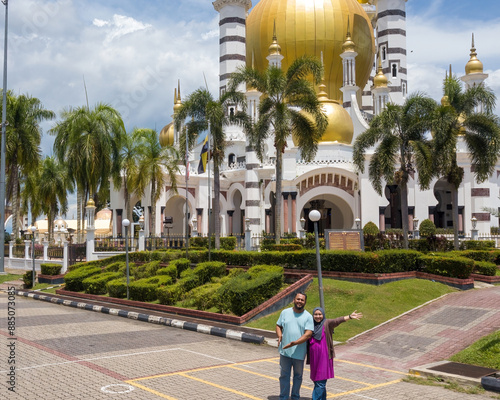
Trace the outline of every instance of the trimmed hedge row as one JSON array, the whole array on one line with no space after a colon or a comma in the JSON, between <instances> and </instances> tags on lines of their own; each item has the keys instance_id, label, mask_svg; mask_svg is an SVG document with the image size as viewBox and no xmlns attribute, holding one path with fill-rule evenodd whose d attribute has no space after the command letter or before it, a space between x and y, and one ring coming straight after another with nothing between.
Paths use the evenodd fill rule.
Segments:
<instances>
[{"instance_id":1,"label":"trimmed hedge row","mask_svg":"<svg viewBox=\"0 0 500 400\"><path fill-rule=\"evenodd\" d=\"M474 260L463 257L452 257L430 256L421 256L421 260L424 266L424 271L428 273L438 275L463 279L468 279L474 268Z\"/></svg>"},{"instance_id":2,"label":"trimmed hedge row","mask_svg":"<svg viewBox=\"0 0 500 400\"><path fill-rule=\"evenodd\" d=\"M64 278L65 282L65 289L68 290L78 292L84 290L83 281L87 278L93 275L100 274L102 270L101 268L90 263L88 263L92 265L82 266L67 273Z\"/></svg>"},{"instance_id":3,"label":"trimmed hedge row","mask_svg":"<svg viewBox=\"0 0 500 400\"><path fill-rule=\"evenodd\" d=\"M82 282L83 290L84 288L85 293L99 295L106 294L108 291L107 287L107 283L112 280L120 278L123 275L119 272L105 272L96 274L84 279Z\"/></svg>"},{"instance_id":4,"label":"trimmed hedge row","mask_svg":"<svg viewBox=\"0 0 500 400\"><path fill-rule=\"evenodd\" d=\"M474 273L487 276L494 276L496 275L497 267L494 263L483 261L476 261L474 267Z\"/></svg>"},{"instance_id":5,"label":"trimmed hedge row","mask_svg":"<svg viewBox=\"0 0 500 400\"><path fill-rule=\"evenodd\" d=\"M41 274L46 275L59 275L62 268L62 265L53 263L42 263L41 266Z\"/></svg>"},{"instance_id":6,"label":"trimmed hedge row","mask_svg":"<svg viewBox=\"0 0 500 400\"><path fill-rule=\"evenodd\" d=\"M237 242L237 237L229 236L231 237L220 237L220 248L223 250L235 250ZM208 237L202 237L196 236L198 237L192 237L188 240L191 247L196 247L208 249ZM215 237L211 237L211 248L215 249Z\"/></svg>"}]
</instances>

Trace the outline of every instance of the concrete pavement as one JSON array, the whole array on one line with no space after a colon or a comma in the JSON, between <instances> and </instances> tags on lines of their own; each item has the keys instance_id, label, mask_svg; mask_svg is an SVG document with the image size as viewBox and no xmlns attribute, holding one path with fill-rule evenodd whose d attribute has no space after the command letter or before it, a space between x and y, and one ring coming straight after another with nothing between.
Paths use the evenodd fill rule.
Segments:
<instances>
[{"instance_id":1,"label":"concrete pavement","mask_svg":"<svg viewBox=\"0 0 500 400\"><path fill-rule=\"evenodd\" d=\"M209 399L258 399L277 400L279 368L276 348L239 342L170 327L156 325L19 297L15 298L15 336L10 336L7 327L9 314L7 293L0 293L0 340L3 340L0 353L0 371L4 378L0 380L0 398L57 400L62 399L166 399L174 400ZM492 330L500 328L500 287L453 294L358 337L351 343L338 347L335 368L336 378L328 383L328 398L338 397L346 400L433 399L451 400L491 398L487 395L470 395L453 392L439 387L423 386L402 382L409 368L434 358L445 357ZM9 358L13 352L7 345L14 341L15 393L8 391ZM310 399L312 386L306 371L302 392L303 399Z\"/></svg>"}]
</instances>

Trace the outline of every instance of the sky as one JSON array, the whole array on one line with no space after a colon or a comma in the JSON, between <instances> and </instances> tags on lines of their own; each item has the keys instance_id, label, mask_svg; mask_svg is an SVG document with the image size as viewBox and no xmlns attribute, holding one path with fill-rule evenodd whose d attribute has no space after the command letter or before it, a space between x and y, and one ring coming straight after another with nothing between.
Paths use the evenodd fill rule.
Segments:
<instances>
[{"instance_id":1,"label":"sky","mask_svg":"<svg viewBox=\"0 0 500 400\"><path fill-rule=\"evenodd\" d=\"M218 90L218 31L219 14L214 10L211 0L51 0L9 0L8 63L8 88L17 93L26 93L40 99L45 107L59 114L65 108L86 105L86 88L90 107L102 101L111 105L121 112L127 131L137 127L161 129L172 120L173 94L179 78L183 97L203 85L205 74L209 89L216 98ZM500 99L500 2L496 0L407 0L407 40L408 92L422 91L439 101L442 96L442 80L451 63L453 72L461 76L470 54L471 34L474 33L478 58L484 63L484 72L490 74L487 83ZM47 132L54 122L43 123L44 135L41 148L46 155L52 155L53 138ZM0 6L2 51L4 40L4 7ZM500 105L495 112L500 115ZM260 0L252 0L254 6Z\"/></svg>"}]
</instances>

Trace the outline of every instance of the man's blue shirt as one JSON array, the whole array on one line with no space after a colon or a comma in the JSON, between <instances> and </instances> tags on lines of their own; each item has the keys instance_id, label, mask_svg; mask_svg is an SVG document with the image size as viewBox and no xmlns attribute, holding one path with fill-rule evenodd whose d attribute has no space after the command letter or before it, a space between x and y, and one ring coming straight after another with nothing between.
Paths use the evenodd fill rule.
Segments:
<instances>
[{"instance_id":1,"label":"man's blue shirt","mask_svg":"<svg viewBox=\"0 0 500 400\"><path fill-rule=\"evenodd\" d=\"M293 308L289 308L282 311L276 324L282 327L282 340L279 349L280 354L284 356L296 359L304 360L307 352L307 342L297 345L287 349L283 349L282 347L293 341L297 340L308 330L314 331L314 323L311 314L305 310L301 313L294 312Z\"/></svg>"}]
</instances>

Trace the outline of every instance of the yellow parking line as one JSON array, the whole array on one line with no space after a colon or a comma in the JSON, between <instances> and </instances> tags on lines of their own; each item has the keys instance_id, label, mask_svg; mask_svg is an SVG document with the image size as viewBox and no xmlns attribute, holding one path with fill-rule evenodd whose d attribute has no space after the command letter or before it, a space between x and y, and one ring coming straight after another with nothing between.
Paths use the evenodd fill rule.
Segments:
<instances>
[{"instance_id":1,"label":"yellow parking line","mask_svg":"<svg viewBox=\"0 0 500 400\"><path fill-rule=\"evenodd\" d=\"M365 364L352 362L350 361L335 359L335 362L339 362L344 363L355 365L369 368L379 370L385 371L402 375L408 375L408 373L401 372L379 367L377 367Z\"/></svg>"},{"instance_id":2,"label":"yellow parking line","mask_svg":"<svg viewBox=\"0 0 500 400\"><path fill-rule=\"evenodd\" d=\"M220 385L207 381L187 375L186 373L179 373L179 375L199 382L218 388L227 391L255 400L264 400L262 399L242 392L229 388Z\"/></svg>"},{"instance_id":3,"label":"yellow parking line","mask_svg":"<svg viewBox=\"0 0 500 400\"><path fill-rule=\"evenodd\" d=\"M143 390L147 391L156 395L160 397L164 398L168 400L178 400L178 399L168 396L162 393L149 388L140 384L138 384L132 381L126 381L126 383L128 383Z\"/></svg>"},{"instance_id":4,"label":"yellow parking line","mask_svg":"<svg viewBox=\"0 0 500 400\"><path fill-rule=\"evenodd\" d=\"M397 379L399 380L396 380L379 384L371 385L365 388L358 389L350 391L328 395L327 394L327 398L339 397L342 396L361 392L373 389L390 385L395 384L401 382L401 379Z\"/></svg>"},{"instance_id":5,"label":"yellow parking line","mask_svg":"<svg viewBox=\"0 0 500 400\"><path fill-rule=\"evenodd\" d=\"M234 366L230 366L230 368L234 369L248 373L258 376L273 380L277 381L280 379L271 376L262 374L252 371L241 368Z\"/></svg>"}]
</instances>

